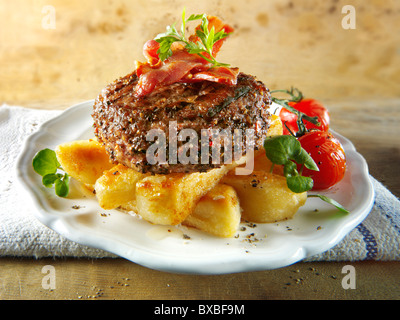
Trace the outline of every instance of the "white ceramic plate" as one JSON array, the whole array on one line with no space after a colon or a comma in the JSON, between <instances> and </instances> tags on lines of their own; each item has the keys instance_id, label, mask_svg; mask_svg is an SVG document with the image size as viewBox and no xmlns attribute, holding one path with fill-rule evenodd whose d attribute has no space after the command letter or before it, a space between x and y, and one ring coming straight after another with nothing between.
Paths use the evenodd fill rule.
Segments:
<instances>
[{"instance_id":1,"label":"white ceramic plate","mask_svg":"<svg viewBox=\"0 0 400 320\"><path fill-rule=\"evenodd\" d=\"M45 225L67 238L80 244L105 250L144 266L154 269L170 272L200 274L219 274L273 269L289 265L332 248L365 218L371 210L374 199L374 191L370 180L366 162L349 140L335 133L345 147L348 163L348 169L344 179L326 194L333 198L350 210L348 215L341 214L333 207L316 198L309 198L292 220L270 224L258 224L254 227L243 222L237 237L229 239L215 237L187 227L165 227L152 225L136 216L121 212L117 210L105 211L99 207L94 196L84 192L77 183L71 183L71 192L68 199L59 198L54 194L54 190L42 187L41 178L32 168L32 160L36 152L44 148L52 148L64 142L93 137L91 112L93 101L89 101L70 108L57 117L43 124L37 132L28 138L17 165L20 180L32 197L37 208L36 217Z\"/></svg>"}]
</instances>

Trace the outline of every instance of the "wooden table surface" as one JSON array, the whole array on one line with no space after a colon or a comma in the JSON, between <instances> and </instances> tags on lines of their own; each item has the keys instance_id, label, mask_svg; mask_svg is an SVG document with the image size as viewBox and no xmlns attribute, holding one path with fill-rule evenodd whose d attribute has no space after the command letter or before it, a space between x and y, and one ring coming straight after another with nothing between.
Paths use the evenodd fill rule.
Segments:
<instances>
[{"instance_id":1,"label":"wooden table surface","mask_svg":"<svg viewBox=\"0 0 400 320\"><path fill-rule=\"evenodd\" d=\"M223 47L219 59L239 67L244 72L255 75L272 89L298 87L309 97L314 97L326 104L330 110L333 129L350 139L369 164L370 173L378 180L384 183L393 194L400 197L400 131L398 123L400 119L400 3L393 1L352 1L357 13L356 29L347 30L342 27L344 1L269 1L255 0L246 2L246 6L240 1L174 1L174 6L154 0L144 1L86 2L53 0L49 9L47 1L12 1L0 0L0 104L4 103L40 109L64 109L77 102L93 99L107 83L133 70L134 60L143 60L142 46L145 41L164 31L165 25L179 20L184 5L188 14L204 12L221 16L235 27L236 31ZM275 270L212 276L180 275L151 270L123 259L31 259L4 256L0 260L0 299L236 299L400 299L400 263L391 261L335 262L301 263ZM342 286L342 267L349 264L355 267L357 278L357 288L345 290ZM56 271L56 289L44 289L42 267L52 265Z\"/></svg>"}]
</instances>

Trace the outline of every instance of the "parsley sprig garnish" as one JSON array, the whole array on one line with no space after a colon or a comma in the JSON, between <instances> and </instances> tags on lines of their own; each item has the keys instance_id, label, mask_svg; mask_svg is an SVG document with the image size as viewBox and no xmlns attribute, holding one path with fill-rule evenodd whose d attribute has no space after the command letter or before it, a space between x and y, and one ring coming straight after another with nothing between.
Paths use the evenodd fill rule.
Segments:
<instances>
[{"instance_id":1,"label":"parsley sprig garnish","mask_svg":"<svg viewBox=\"0 0 400 320\"><path fill-rule=\"evenodd\" d=\"M214 67L225 66L226 68L230 64L220 63L214 58L212 53L214 44L218 41L230 35L224 31L224 28L216 33L214 25L209 29L209 22L206 14L193 14L188 18L186 19L185 9L183 10L182 17L182 23L180 33L178 31L175 23L171 26L167 26L166 32L157 35L154 40L156 40L160 45L158 52L159 58L163 61L169 58L173 53L171 47L174 42L180 42L184 44L187 51L191 54L196 54L205 60L213 64ZM196 29L196 34L200 41L193 42L186 39L185 31L187 22L201 20L200 28Z\"/></svg>"},{"instance_id":2,"label":"parsley sprig garnish","mask_svg":"<svg viewBox=\"0 0 400 320\"><path fill-rule=\"evenodd\" d=\"M42 176L42 184L50 189L54 184L56 195L60 197L66 197L69 192L69 182L70 176L65 172L63 172L61 165L57 159L56 154L53 150L47 148L38 152L33 159L32 165L34 169L38 174ZM60 173L61 170L63 173Z\"/></svg>"}]
</instances>

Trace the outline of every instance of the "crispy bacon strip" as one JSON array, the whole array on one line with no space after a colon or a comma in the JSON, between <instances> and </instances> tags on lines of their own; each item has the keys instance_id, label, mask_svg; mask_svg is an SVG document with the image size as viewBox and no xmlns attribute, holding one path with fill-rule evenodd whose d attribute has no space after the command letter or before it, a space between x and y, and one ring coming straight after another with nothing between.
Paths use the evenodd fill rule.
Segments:
<instances>
[{"instance_id":1,"label":"crispy bacon strip","mask_svg":"<svg viewBox=\"0 0 400 320\"><path fill-rule=\"evenodd\" d=\"M161 62L161 61L157 52L160 46L158 42L154 40L148 40L144 45L143 50L143 54L147 60L148 64L153 67L154 67L158 66Z\"/></svg>"},{"instance_id":2,"label":"crispy bacon strip","mask_svg":"<svg viewBox=\"0 0 400 320\"><path fill-rule=\"evenodd\" d=\"M135 96L141 97L151 93L158 85L168 85L179 82L212 81L231 85L235 85L238 73L238 68L218 67L213 68L213 65L196 54L189 54L180 43L174 43L172 48L173 53L168 59L163 62L160 60L157 52L159 48L159 43L154 40L149 40L144 44L143 53L147 60L147 63L136 62L136 72L139 79L136 89ZM210 30L214 25L216 32L223 29L228 33L232 32L233 28L225 24L217 17L208 17ZM223 44L224 38L215 43L213 49L214 58ZM195 34L188 39L193 42L200 40Z\"/></svg>"},{"instance_id":3,"label":"crispy bacon strip","mask_svg":"<svg viewBox=\"0 0 400 320\"><path fill-rule=\"evenodd\" d=\"M187 78L185 82L189 82L202 81L206 80L229 85L235 85L236 83L237 76L239 72L239 68L218 67L212 68L207 70L195 73Z\"/></svg>"},{"instance_id":4,"label":"crispy bacon strip","mask_svg":"<svg viewBox=\"0 0 400 320\"><path fill-rule=\"evenodd\" d=\"M187 51L181 50L176 52L168 59L158 67L154 68L147 64L139 64L136 71L139 79L136 89L136 96L140 97L141 96L146 95L152 92L156 86L161 84L168 85L181 81L184 77L189 75L191 70L205 70L207 68L203 59L196 55L189 54Z\"/></svg>"}]
</instances>

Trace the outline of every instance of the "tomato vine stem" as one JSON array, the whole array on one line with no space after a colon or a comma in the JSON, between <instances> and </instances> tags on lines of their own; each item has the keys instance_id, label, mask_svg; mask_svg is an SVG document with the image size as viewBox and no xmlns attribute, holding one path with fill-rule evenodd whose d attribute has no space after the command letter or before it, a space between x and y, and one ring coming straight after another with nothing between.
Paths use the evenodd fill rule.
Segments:
<instances>
[{"instance_id":1,"label":"tomato vine stem","mask_svg":"<svg viewBox=\"0 0 400 320\"><path fill-rule=\"evenodd\" d=\"M291 90L285 90L283 89L270 91L271 95L274 93L284 93L289 95L290 99L283 99L271 96L271 100L275 103L279 104L284 108L293 113L297 116L297 121L296 121L299 131L294 135L289 128L285 125L289 132L294 136L299 137L303 135L307 132L306 126L304 124L303 120L313 123L315 125L320 126L321 124L318 119L318 117L311 117L299 111L293 107L289 105L289 102L293 102L296 103L301 101L304 97L301 91L296 88L291 87Z\"/></svg>"}]
</instances>

